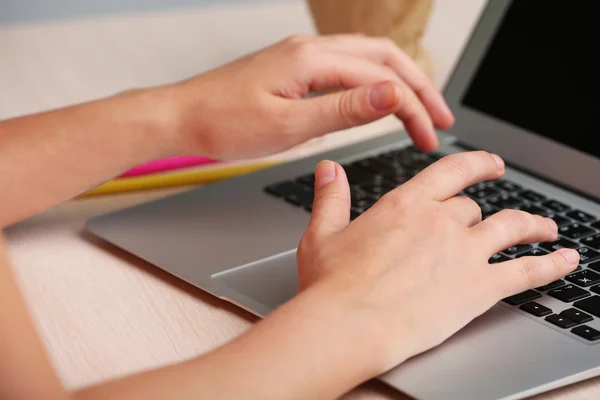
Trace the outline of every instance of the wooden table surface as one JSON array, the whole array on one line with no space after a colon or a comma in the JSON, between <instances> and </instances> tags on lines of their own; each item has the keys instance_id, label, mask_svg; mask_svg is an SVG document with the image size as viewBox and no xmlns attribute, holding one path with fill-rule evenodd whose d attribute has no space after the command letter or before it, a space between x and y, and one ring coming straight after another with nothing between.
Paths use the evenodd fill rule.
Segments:
<instances>
[{"instance_id":1,"label":"wooden table surface","mask_svg":"<svg viewBox=\"0 0 600 400\"><path fill-rule=\"evenodd\" d=\"M176 279L154 267L124 252L99 242L83 232L84 221L96 215L171 194L184 188L133 193L71 201L7 229L6 234L14 270L45 344L62 379L70 389L194 357L221 345L250 327L255 320L253 316ZM310 15L301 0L285 2L227 5L54 21L0 27L0 118L6 118L105 96L130 87L149 86L184 78L209 69L294 33L313 33ZM463 0L456 2L440 0L436 5L424 40L436 63L435 84L442 87L483 5L484 0ZM337 133L277 156L293 158L358 140L401 127L393 118L387 118L362 128ZM538 397L542 399L600 399L600 381L596 379ZM402 395L377 382L370 382L347 394L346 399L406 399Z\"/></svg>"}]
</instances>

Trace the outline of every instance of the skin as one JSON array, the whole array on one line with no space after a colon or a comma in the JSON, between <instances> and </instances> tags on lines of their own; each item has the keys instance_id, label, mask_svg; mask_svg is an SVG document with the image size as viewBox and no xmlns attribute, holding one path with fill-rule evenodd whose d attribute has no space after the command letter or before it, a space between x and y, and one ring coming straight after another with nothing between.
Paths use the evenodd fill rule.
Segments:
<instances>
[{"instance_id":1,"label":"skin","mask_svg":"<svg viewBox=\"0 0 600 400\"><path fill-rule=\"evenodd\" d=\"M355 386L440 343L506 296L551 282L576 268L579 254L566 248L542 257L525 257L492 266L486 261L493 254L514 244L557 239L557 227L553 221L515 210L501 212L481 222L481 210L471 199L455 196L464 188L479 181L501 178L505 166L499 157L479 150L445 157L384 197L365 213L349 224L350 191L342 166L325 160L316 169L315 202L311 220L298 248L299 294L240 337L202 357L72 392L67 391L58 379L39 339L11 273L4 244L0 241L0 360L0 399L162 399L166 398L275 399L336 398ZM129 91L89 103L0 122L0 187L11 188L0 201L0 226L7 226L43 211L105 181L138 164L157 158L185 154L199 154L227 160L255 157L279 151L329 132L366 123L394 113L403 121L416 146L427 152L438 147L434 128L447 129L454 121L440 94L405 54L388 40L347 35L326 37L293 37L213 71L171 85ZM318 97L306 97L311 92L329 93Z\"/></svg>"}]
</instances>

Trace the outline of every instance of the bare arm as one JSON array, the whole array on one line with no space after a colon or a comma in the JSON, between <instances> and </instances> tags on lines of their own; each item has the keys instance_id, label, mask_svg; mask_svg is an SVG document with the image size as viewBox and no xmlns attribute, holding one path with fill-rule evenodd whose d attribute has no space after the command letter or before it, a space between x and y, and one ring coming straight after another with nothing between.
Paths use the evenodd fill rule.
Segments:
<instances>
[{"instance_id":1,"label":"bare arm","mask_svg":"<svg viewBox=\"0 0 600 400\"><path fill-rule=\"evenodd\" d=\"M172 141L166 137L174 131L163 89L126 92L113 97L67 108L0 122L0 187L10 188L10 195L2 197L0 211L0 226L6 226L37 213L90 189L140 163L172 154L175 147L175 135L171 135Z\"/></svg>"}]
</instances>

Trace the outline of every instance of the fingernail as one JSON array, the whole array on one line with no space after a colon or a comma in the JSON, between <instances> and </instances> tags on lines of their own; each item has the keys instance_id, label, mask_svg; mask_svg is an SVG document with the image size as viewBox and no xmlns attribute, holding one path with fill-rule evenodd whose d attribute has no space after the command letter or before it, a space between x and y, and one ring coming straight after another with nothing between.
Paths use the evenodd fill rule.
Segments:
<instances>
[{"instance_id":1,"label":"fingernail","mask_svg":"<svg viewBox=\"0 0 600 400\"><path fill-rule=\"evenodd\" d=\"M369 101L372 107L377 110L386 110L390 109L396 105L398 101L398 95L395 86L390 82L383 82L385 83L380 83L374 86L370 89L369 97Z\"/></svg>"},{"instance_id":2,"label":"fingernail","mask_svg":"<svg viewBox=\"0 0 600 400\"><path fill-rule=\"evenodd\" d=\"M575 264L579 262L579 254L576 250L572 249L562 248L557 251L566 259L569 264Z\"/></svg>"},{"instance_id":3,"label":"fingernail","mask_svg":"<svg viewBox=\"0 0 600 400\"><path fill-rule=\"evenodd\" d=\"M499 156L495 154L491 154L492 156L495 160L497 164L499 169L504 169L505 165L505 164L502 158Z\"/></svg>"},{"instance_id":4,"label":"fingernail","mask_svg":"<svg viewBox=\"0 0 600 400\"><path fill-rule=\"evenodd\" d=\"M326 160L321 162L317 165L315 177L316 184L316 188L318 189L334 181L336 177L336 171L335 164L331 161Z\"/></svg>"},{"instance_id":5,"label":"fingernail","mask_svg":"<svg viewBox=\"0 0 600 400\"><path fill-rule=\"evenodd\" d=\"M549 218L545 218L546 221L551 231L556 234L557 232L558 234L558 228L556 223L553 219Z\"/></svg>"}]
</instances>

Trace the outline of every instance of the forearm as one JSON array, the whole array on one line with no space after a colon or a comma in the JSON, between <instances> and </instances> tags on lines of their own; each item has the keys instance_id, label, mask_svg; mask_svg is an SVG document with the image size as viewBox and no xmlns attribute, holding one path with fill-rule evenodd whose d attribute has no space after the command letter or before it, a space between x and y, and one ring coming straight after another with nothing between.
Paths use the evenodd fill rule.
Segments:
<instances>
[{"instance_id":1,"label":"forearm","mask_svg":"<svg viewBox=\"0 0 600 400\"><path fill-rule=\"evenodd\" d=\"M6 226L33 215L84 192L118 175L134 165L172 154L176 146L174 116L170 110L169 91L162 88L127 92L108 98L80 105L0 122L0 187L5 188L0 211L0 226Z\"/></svg>"},{"instance_id":2,"label":"forearm","mask_svg":"<svg viewBox=\"0 0 600 400\"><path fill-rule=\"evenodd\" d=\"M185 363L146 373L81 391L74 397L88 400L109 398L116 399L210 398L229 399L333 399L376 374L373 361L381 353L380 344L365 340L370 325L358 317L350 316L326 297L314 291L300 296L285 305L245 334L228 344L204 356Z\"/></svg>"},{"instance_id":3,"label":"forearm","mask_svg":"<svg viewBox=\"0 0 600 400\"><path fill-rule=\"evenodd\" d=\"M364 313L353 312L350 301L332 301L331 291L316 287L307 290L274 312L247 332L231 342L205 355L185 362L94 386L70 394L62 387L46 355L28 314L23 300L11 275L0 234L0 288L4 301L0 303L0 346L3 356L0 360L0 397L8 399L42 398L87 400L104 399L150 400L155 399L259 399L264 400L333 399L380 372L381 366L378 360L385 359L385 349L379 341L373 339L374 325Z\"/></svg>"}]
</instances>

